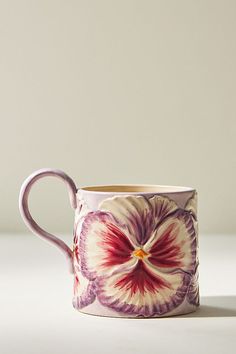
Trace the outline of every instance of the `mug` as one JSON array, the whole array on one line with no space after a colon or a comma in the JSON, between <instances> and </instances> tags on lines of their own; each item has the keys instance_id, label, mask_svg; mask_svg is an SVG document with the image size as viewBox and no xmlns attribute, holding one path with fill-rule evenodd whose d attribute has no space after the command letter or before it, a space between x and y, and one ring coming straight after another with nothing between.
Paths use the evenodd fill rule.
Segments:
<instances>
[{"instance_id":1,"label":"mug","mask_svg":"<svg viewBox=\"0 0 236 354\"><path fill-rule=\"evenodd\" d=\"M195 189L188 187L152 185L102 185L77 188L72 179L62 171L54 169L42 169L33 173L26 179L21 188L19 202L20 210L23 220L32 232L57 246L65 255L68 259L71 271L74 277L73 306L81 312L100 316L141 318L146 317L160 317L185 314L195 311L199 305L198 264L198 247L197 194ZM72 249L61 240L43 229L35 222L30 213L28 206L28 197L31 188L36 181L47 176L54 176L64 181L68 188L71 205L75 212L75 218Z\"/></svg>"}]
</instances>

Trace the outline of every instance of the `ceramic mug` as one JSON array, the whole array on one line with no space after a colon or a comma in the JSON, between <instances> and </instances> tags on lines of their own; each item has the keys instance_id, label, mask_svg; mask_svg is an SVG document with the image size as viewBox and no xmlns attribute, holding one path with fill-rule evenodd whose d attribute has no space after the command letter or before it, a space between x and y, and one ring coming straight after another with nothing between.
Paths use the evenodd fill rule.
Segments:
<instances>
[{"instance_id":1,"label":"ceramic mug","mask_svg":"<svg viewBox=\"0 0 236 354\"><path fill-rule=\"evenodd\" d=\"M197 192L193 188L185 187L150 185L116 185L83 187L78 189L72 179L62 171L53 169L42 169L29 176L22 185L19 202L21 214L27 226L37 235L42 237L57 246L68 258L71 271L74 276L74 287L73 306L81 312L102 316L123 317L160 317L184 314L195 311L199 305L198 268L198 234L197 211ZM28 198L30 190L34 183L41 178L48 176L54 176L64 181L69 190L71 206L75 211L73 250L61 240L43 229L33 220L28 207Z\"/></svg>"}]
</instances>

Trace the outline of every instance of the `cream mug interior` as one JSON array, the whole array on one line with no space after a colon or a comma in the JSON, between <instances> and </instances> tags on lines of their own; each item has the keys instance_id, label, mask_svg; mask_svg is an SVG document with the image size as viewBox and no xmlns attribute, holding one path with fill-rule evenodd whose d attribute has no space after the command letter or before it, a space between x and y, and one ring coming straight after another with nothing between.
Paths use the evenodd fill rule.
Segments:
<instances>
[{"instance_id":1,"label":"cream mug interior","mask_svg":"<svg viewBox=\"0 0 236 354\"><path fill-rule=\"evenodd\" d=\"M184 314L195 311L199 305L198 266L198 233L197 210L197 193L195 189L187 187L148 185L124 185L90 186L77 189L72 179L62 171L53 169L42 169L33 173L26 179L21 188L19 200L20 211L24 221L32 232L59 247L69 260L70 270L74 276L74 287L73 306L81 312L103 316L140 318L145 317L160 317ZM61 240L43 229L35 222L30 213L28 205L28 198L31 187L39 179L47 176L54 176L64 181L68 188L71 206L75 210L74 237L72 249Z\"/></svg>"}]
</instances>

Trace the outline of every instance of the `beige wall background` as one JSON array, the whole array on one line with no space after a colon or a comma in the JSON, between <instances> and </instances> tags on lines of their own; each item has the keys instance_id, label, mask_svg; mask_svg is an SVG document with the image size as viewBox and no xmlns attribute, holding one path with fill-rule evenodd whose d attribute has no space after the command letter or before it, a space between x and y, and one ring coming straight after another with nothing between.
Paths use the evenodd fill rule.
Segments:
<instances>
[{"instance_id":1,"label":"beige wall background","mask_svg":"<svg viewBox=\"0 0 236 354\"><path fill-rule=\"evenodd\" d=\"M44 167L56 167L64 170L76 180L78 186L115 183L141 183L187 185L198 188L200 229L201 233L235 233L236 163L235 155L236 143L236 2L227 0L217 1L175 1L87 0L83 1L27 0L0 0L0 55L1 179L0 228L1 232L26 231L18 213L18 195L21 183L34 170ZM66 189L60 181L49 178L39 182L32 191L30 202L33 215L40 224L52 232L71 232L73 224L73 212L70 208Z\"/></svg>"}]
</instances>

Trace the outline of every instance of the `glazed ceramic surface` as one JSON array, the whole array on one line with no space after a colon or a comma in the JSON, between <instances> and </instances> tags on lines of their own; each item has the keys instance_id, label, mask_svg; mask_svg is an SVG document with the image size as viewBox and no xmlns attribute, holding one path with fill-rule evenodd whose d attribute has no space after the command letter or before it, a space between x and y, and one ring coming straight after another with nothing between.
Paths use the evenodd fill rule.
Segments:
<instances>
[{"instance_id":1,"label":"glazed ceramic surface","mask_svg":"<svg viewBox=\"0 0 236 354\"><path fill-rule=\"evenodd\" d=\"M185 314L196 310L199 305L198 264L198 233L197 210L197 193L193 188L162 186L140 185L124 185L84 187L77 190L73 181L66 174L58 170L44 169L33 173L23 184L20 195L20 208L23 219L33 232L55 244L65 253L69 260L71 270L74 276L74 285L73 306L81 312L103 316L122 317L159 317ZM75 211L74 237L72 250L62 241L39 227L33 219L28 208L28 195L31 187L35 181L44 176L55 176L61 178L67 184L70 194L71 204Z\"/></svg>"}]
</instances>

